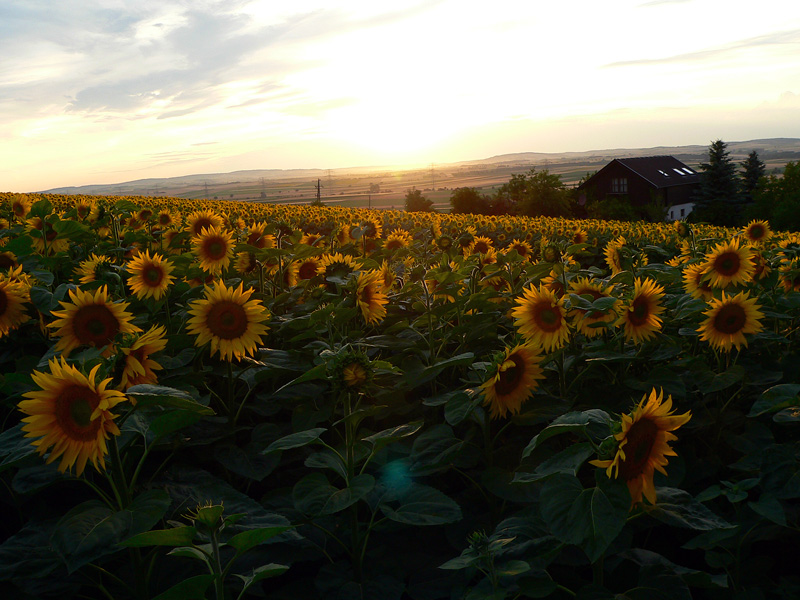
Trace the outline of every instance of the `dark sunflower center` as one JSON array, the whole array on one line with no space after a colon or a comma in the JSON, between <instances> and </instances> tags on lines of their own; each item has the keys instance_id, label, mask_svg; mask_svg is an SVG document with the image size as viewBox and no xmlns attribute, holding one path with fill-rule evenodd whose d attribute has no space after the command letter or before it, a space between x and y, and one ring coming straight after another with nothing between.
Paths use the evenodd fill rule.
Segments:
<instances>
[{"instance_id":1,"label":"dark sunflower center","mask_svg":"<svg viewBox=\"0 0 800 600\"><path fill-rule=\"evenodd\" d=\"M312 262L304 262L300 267L298 271L298 277L303 280L310 279L316 275L317 271L317 267L316 263Z\"/></svg>"},{"instance_id":2,"label":"dark sunflower center","mask_svg":"<svg viewBox=\"0 0 800 600\"><path fill-rule=\"evenodd\" d=\"M167 226L171 224L172 220L170 215L166 214L160 214L158 218L158 220L159 224L163 226Z\"/></svg>"},{"instance_id":3,"label":"dark sunflower center","mask_svg":"<svg viewBox=\"0 0 800 600\"><path fill-rule=\"evenodd\" d=\"M644 297L640 297L635 299L628 313L628 319L633 326L641 326L647 323L650 312L648 301Z\"/></svg>"},{"instance_id":4,"label":"dark sunflower center","mask_svg":"<svg viewBox=\"0 0 800 600\"><path fill-rule=\"evenodd\" d=\"M14 203L13 206L13 212L17 217L21 217L25 216L25 207L20 203Z\"/></svg>"},{"instance_id":5,"label":"dark sunflower center","mask_svg":"<svg viewBox=\"0 0 800 600\"><path fill-rule=\"evenodd\" d=\"M9 303L7 294L4 289L0 289L0 317L2 317L6 312L8 308Z\"/></svg>"},{"instance_id":6,"label":"dark sunflower center","mask_svg":"<svg viewBox=\"0 0 800 600\"><path fill-rule=\"evenodd\" d=\"M213 238L206 241L205 246L206 255L212 260L221 260L225 255L227 251L227 245L219 238Z\"/></svg>"},{"instance_id":7,"label":"dark sunflower center","mask_svg":"<svg viewBox=\"0 0 800 600\"><path fill-rule=\"evenodd\" d=\"M79 385L71 385L61 390L56 400L55 413L56 419L59 425L69 439L85 442L95 440L101 423L99 418L92 421L90 416L99 403L99 397L89 388Z\"/></svg>"},{"instance_id":8,"label":"dark sunflower center","mask_svg":"<svg viewBox=\"0 0 800 600\"><path fill-rule=\"evenodd\" d=\"M226 300L215 303L207 315L206 324L213 335L221 339L230 340L239 338L247 331L248 325L248 319L245 309L239 304L232 301Z\"/></svg>"},{"instance_id":9,"label":"dark sunflower center","mask_svg":"<svg viewBox=\"0 0 800 600\"><path fill-rule=\"evenodd\" d=\"M248 236L247 240L247 244L257 248L263 248L265 245L265 241L262 236L260 232L251 232Z\"/></svg>"},{"instance_id":10,"label":"dark sunflower center","mask_svg":"<svg viewBox=\"0 0 800 600\"><path fill-rule=\"evenodd\" d=\"M760 225L753 225L750 230L750 239L755 241L759 240L764 237L765 233L764 227Z\"/></svg>"},{"instance_id":11,"label":"dark sunflower center","mask_svg":"<svg viewBox=\"0 0 800 600\"><path fill-rule=\"evenodd\" d=\"M737 304L729 304L722 307L714 318L714 326L715 330L723 334L735 334L739 332L744 328L747 319L745 311L743 307Z\"/></svg>"},{"instance_id":12,"label":"dark sunflower center","mask_svg":"<svg viewBox=\"0 0 800 600\"><path fill-rule=\"evenodd\" d=\"M641 475L649 459L659 431L657 426L651 419L640 419L633 424L626 435L627 442L623 449L625 453L625 459L620 462L620 475L626 482Z\"/></svg>"},{"instance_id":13,"label":"dark sunflower center","mask_svg":"<svg viewBox=\"0 0 800 600\"><path fill-rule=\"evenodd\" d=\"M142 273L144 281L149 285L154 287L159 285L163 278L163 272L161 268L155 265L149 265L144 268Z\"/></svg>"},{"instance_id":14,"label":"dark sunflower center","mask_svg":"<svg viewBox=\"0 0 800 600\"><path fill-rule=\"evenodd\" d=\"M119 321L109 308L100 304L93 304L80 307L74 315L72 328L75 336L81 344L92 345L98 347L104 346L112 342L120 329Z\"/></svg>"},{"instance_id":15,"label":"dark sunflower center","mask_svg":"<svg viewBox=\"0 0 800 600\"><path fill-rule=\"evenodd\" d=\"M527 255L527 248L521 245L515 245L511 247L522 257L528 256Z\"/></svg>"},{"instance_id":16,"label":"dark sunflower center","mask_svg":"<svg viewBox=\"0 0 800 600\"><path fill-rule=\"evenodd\" d=\"M733 252L726 252L717 257L714 263L714 269L720 274L724 276L734 276L739 270L741 262L738 254Z\"/></svg>"},{"instance_id":17,"label":"dark sunflower center","mask_svg":"<svg viewBox=\"0 0 800 600\"><path fill-rule=\"evenodd\" d=\"M513 366L508 367L503 371L498 372L499 377L495 384L495 390L498 395L504 396L516 391L524 375L525 371L523 361L520 361L519 357L511 356L505 361L513 363Z\"/></svg>"},{"instance_id":18,"label":"dark sunflower center","mask_svg":"<svg viewBox=\"0 0 800 600\"><path fill-rule=\"evenodd\" d=\"M536 308L535 311L534 320L537 326L542 330L546 332L553 332L559 329L561 325L561 315L559 311L553 307L548 302L546 305Z\"/></svg>"},{"instance_id":19,"label":"dark sunflower center","mask_svg":"<svg viewBox=\"0 0 800 600\"><path fill-rule=\"evenodd\" d=\"M57 233L55 229L53 228L51 224L48 223L46 227L46 234L45 236L48 242L53 240L57 237Z\"/></svg>"},{"instance_id":20,"label":"dark sunflower center","mask_svg":"<svg viewBox=\"0 0 800 600\"><path fill-rule=\"evenodd\" d=\"M10 255L6 254L0 254L0 270L9 269L17 266L16 262Z\"/></svg>"},{"instance_id":21,"label":"dark sunflower center","mask_svg":"<svg viewBox=\"0 0 800 600\"><path fill-rule=\"evenodd\" d=\"M394 239L387 242L386 247L389 250L396 250L402 247L404 245L398 240Z\"/></svg>"},{"instance_id":22,"label":"dark sunflower center","mask_svg":"<svg viewBox=\"0 0 800 600\"><path fill-rule=\"evenodd\" d=\"M475 244L475 251L479 253L483 253L483 254L487 253L489 248L487 243L486 242L480 241Z\"/></svg>"},{"instance_id":23,"label":"dark sunflower center","mask_svg":"<svg viewBox=\"0 0 800 600\"><path fill-rule=\"evenodd\" d=\"M193 225L193 233L196 235L200 235L204 228L210 228L213 224L210 219L206 218L207 217L202 217L197 220Z\"/></svg>"},{"instance_id":24,"label":"dark sunflower center","mask_svg":"<svg viewBox=\"0 0 800 600\"><path fill-rule=\"evenodd\" d=\"M373 299L372 288L368 285L361 290L360 295L360 299L362 303L366 304L370 304Z\"/></svg>"}]
</instances>

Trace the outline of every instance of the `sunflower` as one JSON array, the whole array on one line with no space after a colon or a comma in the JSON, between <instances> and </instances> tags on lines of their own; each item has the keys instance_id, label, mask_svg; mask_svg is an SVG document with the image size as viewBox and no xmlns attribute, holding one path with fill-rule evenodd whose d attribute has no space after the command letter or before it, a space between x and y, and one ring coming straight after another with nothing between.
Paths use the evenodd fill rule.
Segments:
<instances>
[{"instance_id":1,"label":"sunflower","mask_svg":"<svg viewBox=\"0 0 800 600\"><path fill-rule=\"evenodd\" d=\"M166 347L167 341L165 337L166 331L163 326L153 326L145 333L138 337L127 347L122 347L121 351L124 356L123 368L121 376L121 381L117 389L126 390L133 385L144 384L157 384L157 377L153 371L162 369L161 365L150 358L151 355L161 351Z\"/></svg>"},{"instance_id":2,"label":"sunflower","mask_svg":"<svg viewBox=\"0 0 800 600\"><path fill-rule=\"evenodd\" d=\"M589 464L606 469L607 477L622 478L628 486L633 505L642 502L643 495L651 504L656 504L656 495L653 479L655 469L666 475L665 467L668 463L667 456L677 456L668 443L678 439L672 433L691 419L691 411L678 415L674 414L671 395L663 402L663 390L657 394L654 388L649 395L645 395L631 414L622 414L619 432L613 436L618 442L614 458L606 460L592 460Z\"/></svg>"},{"instance_id":3,"label":"sunflower","mask_svg":"<svg viewBox=\"0 0 800 600\"><path fill-rule=\"evenodd\" d=\"M734 345L738 351L743 344L747 348L747 341L744 334L758 333L764 329L759 319L765 317L756 303L756 298L749 298L749 292L741 292L735 296L727 296L723 290L721 299L709 299L710 308L703 313L707 318L697 330L701 334L699 339L709 342L714 348L729 352Z\"/></svg>"},{"instance_id":4,"label":"sunflower","mask_svg":"<svg viewBox=\"0 0 800 600\"><path fill-rule=\"evenodd\" d=\"M383 260L379 271L380 273L381 291L387 294L391 291L396 279L396 275L394 271L386 260Z\"/></svg>"},{"instance_id":5,"label":"sunflower","mask_svg":"<svg viewBox=\"0 0 800 600\"><path fill-rule=\"evenodd\" d=\"M159 254L154 252L152 256L148 250L126 263L125 269L132 275L127 282L131 290L138 299L145 299L151 297L156 301L164 297L174 278L171 273L175 268Z\"/></svg>"},{"instance_id":6,"label":"sunflower","mask_svg":"<svg viewBox=\"0 0 800 600\"><path fill-rule=\"evenodd\" d=\"M96 205L96 201L90 201L86 199L78 199L75 203L74 207L79 220L84 220L88 218L91 214Z\"/></svg>"},{"instance_id":7,"label":"sunflower","mask_svg":"<svg viewBox=\"0 0 800 600\"><path fill-rule=\"evenodd\" d=\"M508 248L508 250L515 250L521 258L529 260L532 256L532 247L527 241L521 240L514 238Z\"/></svg>"},{"instance_id":8,"label":"sunflower","mask_svg":"<svg viewBox=\"0 0 800 600\"><path fill-rule=\"evenodd\" d=\"M782 259L779 269L779 278L784 291L787 293L794 291L800 291L800 262L796 259Z\"/></svg>"},{"instance_id":9,"label":"sunflower","mask_svg":"<svg viewBox=\"0 0 800 600\"><path fill-rule=\"evenodd\" d=\"M517 299L517 306L510 312L515 319L514 325L518 328L520 333L527 341L541 346L548 352L558 349L565 345L569 337L569 331L563 301L557 298L555 293L541 285L537 288L532 285L523 291L523 296Z\"/></svg>"},{"instance_id":10,"label":"sunflower","mask_svg":"<svg viewBox=\"0 0 800 600\"><path fill-rule=\"evenodd\" d=\"M230 265L233 254L233 246L232 233L212 226L203 229L200 235L193 237L192 242L192 250L200 260L200 267L205 271L212 274L219 274Z\"/></svg>"},{"instance_id":11,"label":"sunflower","mask_svg":"<svg viewBox=\"0 0 800 600\"><path fill-rule=\"evenodd\" d=\"M388 298L386 294L381 291L382 285L379 271L363 271L359 273L356 285L356 303L362 314L367 324L379 323L386 315L386 310L385 306L388 302Z\"/></svg>"},{"instance_id":12,"label":"sunflower","mask_svg":"<svg viewBox=\"0 0 800 600\"><path fill-rule=\"evenodd\" d=\"M653 280L636 278L633 297L628 305L623 308L621 318L617 321L616 326L624 325L625 339L637 343L645 341L655 336L655 332L660 330L662 321L658 315L664 312L665 308L659 304L665 294L663 287L656 284Z\"/></svg>"},{"instance_id":13,"label":"sunflower","mask_svg":"<svg viewBox=\"0 0 800 600\"><path fill-rule=\"evenodd\" d=\"M409 247L411 243L411 237L408 232L401 230L397 230L388 235L384 244L384 248L390 251L393 251Z\"/></svg>"},{"instance_id":14,"label":"sunflower","mask_svg":"<svg viewBox=\"0 0 800 600\"><path fill-rule=\"evenodd\" d=\"M572 244L582 244L587 242L588 238L588 233L582 229L578 229L572 233L572 238L571 240Z\"/></svg>"},{"instance_id":15,"label":"sunflower","mask_svg":"<svg viewBox=\"0 0 800 600\"><path fill-rule=\"evenodd\" d=\"M530 395L533 389L539 385L536 380L544 378L543 372L539 365L542 359L541 350L530 344L519 344L512 349L506 348L503 356L496 364L494 374L485 382L481 386L484 396L484 404L489 406L491 419L505 417L509 411L512 415L519 413L522 404Z\"/></svg>"},{"instance_id":16,"label":"sunflower","mask_svg":"<svg viewBox=\"0 0 800 600\"><path fill-rule=\"evenodd\" d=\"M78 271L80 283L85 284L98 280L98 275L101 268L109 264L109 258L106 256L99 256L92 254L90 258L81 262Z\"/></svg>"},{"instance_id":17,"label":"sunflower","mask_svg":"<svg viewBox=\"0 0 800 600\"><path fill-rule=\"evenodd\" d=\"M107 452L106 442L109 438L109 434L120 435L120 431L114 422L115 415L110 410L120 403L126 401L126 397L119 391L107 388L112 380L107 378L97 384L96 379L100 365L95 366L87 377L63 358L49 360L50 374L33 371L32 380L41 389L25 393L18 405L19 410L29 416L23 417L25 437L36 438L32 443L41 455L52 448L46 461L47 465L62 457L58 469L61 473L75 466L77 475L81 476L88 460L99 470L105 469L104 457Z\"/></svg>"},{"instance_id":18,"label":"sunflower","mask_svg":"<svg viewBox=\"0 0 800 600\"><path fill-rule=\"evenodd\" d=\"M298 243L310 246L315 246L319 248L323 248L327 245L324 240L322 235L315 233L304 233Z\"/></svg>"},{"instance_id":19,"label":"sunflower","mask_svg":"<svg viewBox=\"0 0 800 600\"><path fill-rule=\"evenodd\" d=\"M753 250L747 246L739 247L739 240L735 238L727 242L723 242L715 246L713 250L707 253L703 265L705 275L709 280L712 287L723 288L729 285L744 285L752 280L755 269L753 258Z\"/></svg>"},{"instance_id":20,"label":"sunflower","mask_svg":"<svg viewBox=\"0 0 800 600\"><path fill-rule=\"evenodd\" d=\"M248 252L241 252L236 255L235 267L234 267L237 272L243 275L254 273L259 265L254 253Z\"/></svg>"},{"instance_id":21,"label":"sunflower","mask_svg":"<svg viewBox=\"0 0 800 600\"><path fill-rule=\"evenodd\" d=\"M713 298L713 290L709 284L704 278L704 265L697 263L685 267L682 277L684 290L694 298L703 299L707 301Z\"/></svg>"},{"instance_id":22,"label":"sunflower","mask_svg":"<svg viewBox=\"0 0 800 600\"><path fill-rule=\"evenodd\" d=\"M321 264L321 259L317 257L309 257L305 259L293 261L287 270L288 285L291 287L297 285L302 281L312 279L317 275L325 272L324 268Z\"/></svg>"},{"instance_id":23,"label":"sunflower","mask_svg":"<svg viewBox=\"0 0 800 600\"><path fill-rule=\"evenodd\" d=\"M772 235L772 231L768 222L764 220L753 220L748 224L743 233L746 239L753 244L757 244L769 240Z\"/></svg>"},{"instance_id":24,"label":"sunflower","mask_svg":"<svg viewBox=\"0 0 800 600\"><path fill-rule=\"evenodd\" d=\"M76 348L82 345L87 345L99 348L107 346L102 356L109 356L114 352L113 343L118 333L130 334L142 331L131 323L132 315L125 310L129 304L124 302L114 303L109 301L107 286L103 286L94 291L70 290L69 295L71 302L60 302L64 310L51 312L58 319L48 326L57 329L54 335L61 338L54 349L66 357Z\"/></svg>"},{"instance_id":25,"label":"sunflower","mask_svg":"<svg viewBox=\"0 0 800 600\"><path fill-rule=\"evenodd\" d=\"M622 257L620 249L625 245L626 241L624 237L620 237L615 240L608 243L604 252L606 263L611 271L612 276L616 275L624 270L622 263Z\"/></svg>"},{"instance_id":26,"label":"sunflower","mask_svg":"<svg viewBox=\"0 0 800 600\"><path fill-rule=\"evenodd\" d=\"M205 286L205 298L193 302L188 312L191 317L188 321L188 332L196 336L195 345L200 346L210 343L212 356L218 351L222 360L232 361L234 357L240 359L247 355L252 355L262 341L260 336L267 333L268 327L262 323L270 318L270 312L256 299L250 300L253 289L244 290L241 282L237 288L226 287L221 280L212 287Z\"/></svg>"},{"instance_id":27,"label":"sunflower","mask_svg":"<svg viewBox=\"0 0 800 600\"><path fill-rule=\"evenodd\" d=\"M32 203L28 196L23 194L15 195L11 201L11 210L13 214L17 219L24 220L32 208Z\"/></svg>"},{"instance_id":28,"label":"sunflower","mask_svg":"<svg viewBox=\"0 0 800 600\"><path fill-rule=\"evenodd\" d=\"M204 229L216 228L218 230L222 230L224 223L223 219L212 210L199 210L192 213L187 217L185 230L193 237L200 236Z\"/></svg>"},{"instance_id":29,"label":"sunflower","mask_svg":"<svg viewBox=\"0 0 800 600\"><path fill-rule=\"evenodd\" d=\"M27 221L26 229L33 239L33 245L37 252L44 255L46 253L49 255L66 251L69 247L69 240L58 237L58 234L50 222L45 222L39 217L33 217Z\"/></svg>"},{"instance_id":30,"label":"sunflower","mask_svg":"<svg viewBox=\"0 0 800 600\"><path fill-rule=\"evenodd\" d=\"M337 253L323 255L317 262L317 272L314 274L321 274L327 277L336 277L344 279L351 273L357 269L357 263L351 256L342 254L337 252Z\"/></svg>"},{"instance_id":31,"label":"sunflower","mask_svg":"<svg viewBox=\"0 0 800 600\"><path fill-rule=\"evenodd\" d=\"M618 318L618 310L619 300L605 312L594 310L586 310L578 308L572 309L568 314L577 330L579 332L590 338L596 337L602 334L604 327L591 325L599 324L612 325ZM570 283L570 293L581 296L588 295L594 300L601 298L611 297L613 286L606 286L600 282L594 282L584 277L580 277Z\"/></svg>"},{"instance_id":32,"label":"sunflower","mask_svg":"<svg viewBox=\"0 0 800 600\"><path fill-rule=\"evenodd\" d=\"M155 227L162 230L169 229L178 226L179 222L179 216L166 209L162 209L157 215L155 221Z\"/></svg>"},{"instance_id":33,"label":"sunflower","mask_svg":"<svg viewBox=\"0 0 800 600\"><path fill-rule=\"evenodd\" d=\"M6 336L11 330L15 329L29 318L25 311L25 304L30 300L29 293L29 287L20 281L15 280L8 278L4 275L0 275L0 338Z\"/></svg>"},{"instance_id":34,"label":"sunflower","mask_svg":"<svg viewBox=\"0 0 800 600\"><path fill-rule=\"evenodd\" d=\"M267 223L259 222L250 226L245 242L247 244L256 248L262 249L265 248L276 248L276 241L274 235L266 234Z\"/></svg>"},{"instance_id":35,"label":"sunflower","mask_svg":"<svg viewBox=\"0 0 800 600\"><path fill-rule=\"evenodd\" d=\"M472 250L473 253L484 254L488 253L493 247L493 242L490 237L484 236L476 236L473 241Z\"/></svg>"}]
</instances>

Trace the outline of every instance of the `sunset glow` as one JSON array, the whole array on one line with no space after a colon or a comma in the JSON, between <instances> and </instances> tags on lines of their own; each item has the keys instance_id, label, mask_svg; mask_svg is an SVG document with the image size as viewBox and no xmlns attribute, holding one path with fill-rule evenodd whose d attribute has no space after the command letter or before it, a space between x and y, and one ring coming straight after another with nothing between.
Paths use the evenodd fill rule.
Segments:
<instances>
[{"instance_id":1,"label":"sunset glow","mask_svg":"<svg viewBox=\"0 0 800 600\"><path fill-rule=\"evenodd\" d=\"M800 137L800 5L791 1L767 0L758 4L704 0L626 0L559 3L501 0L490 3L440 1L251 1L190 3L148 0L130 3L84 0L74 3L7 3L0 7L0 51L0 190L18 191L244 169L443 163L525 151L546 152L709 143L710 139L741 140L775 137Z\"/></svg>"}]
</instances>

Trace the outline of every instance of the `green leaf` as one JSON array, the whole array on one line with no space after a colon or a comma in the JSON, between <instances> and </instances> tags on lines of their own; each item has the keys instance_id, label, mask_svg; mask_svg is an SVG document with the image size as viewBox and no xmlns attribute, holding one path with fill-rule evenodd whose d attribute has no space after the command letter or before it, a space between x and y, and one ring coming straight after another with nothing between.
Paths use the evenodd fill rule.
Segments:
<instances>
[{"instance_id":1,"label":"green leaf","mask_svg":"<svg viewBox=\"0 0 800 600\"><path fill-rule=\"evenodd\" d=\"M238 554L242 554L254 547L261 544L290 529L292 527L284 526L272 527L246 530L234 536L229 540L226 543L236 549Z\"/></svg>"},{"instance_id":2,"label":"green leaf","mask_svg":"<svg viewBox=\"0 0 800 600\"><path fill-rule=\"evenodd\" d=\"M790 407L784 409L773 415L773 420L777 423L793 422L800 421L800 407Z\"/></svg>"},{"instance_id":3,"label":"green leaf","mask_svg":"<svg viewBox=\"0 0 800 600\"><path fill-rule=\"evenodd\" d=\"M556 474L544 483L541 493L541 510L542 516L558 539L566 543L579 545L585 551L591 562L598 560L624 527L630 508L630 495L625 485L618 481L603 479L597 487L584 489L579 480L572 475Z\"/></svg>"},{"instance_id":4,"label":"green leaf","mask_svg":"<svg viewBox=\"0 0 800 600\"><path fill-rule=\"evenodd\" d=\"M179 410L181 411L171 411L160 415L153 419L149 426L149 430L154 434L157 439L165 436L195 424L200 418L200 414L193 412Z\"/></svg>"},{"instance_id":5,"label":"green leaf","mask_svg":"<svg viewBox=\"0 0 800 600\"><path fill-rule=\"evenodd\" d=\"M584 441L583 443L573 444L555 455L542 462L533 473L518 472L513 479L514 483L527 483L539 481L556 473L563 473L575 475L589 456L593 455L594 451L590 443Z\"/></svg>"},{"instance_id":6,"label":"green leaf","mask_svg":"<svg viewBox=\"0 0 800 600\"><path fill-rule=\"evenodd\" d=\"M522 457L525 458L542 443L553 436L574 432L582 432L592 425L594 430L598 426L607 425L610 419L608 413L602 410L596 409L592 409L582 412L571 412L563 415L555 420L532 439L523 451Z\"/></svg>"},{"instance_id":7,"label":"green leaf","mask_svg":"<svg viewBox=\"0 0 800 600\"><path fill-rule=\"evenodd\" d=\"M327 380L327 366L324 362L312 368L293 380L285 384L274 393L277 394L285 389L297 384L313 380Z\"/></svg>"},{"instance_id":8,"label":"green leaf","mask_svg":"<svg viewBox=\"0 0 800 600\"><path fill-rule=\"evenodd\" d=\"M464 421L482 401L484 397L480 394L472 393L471 394L457 395L449 399L445 404L444 417L448 424L454 426Z\"/></svg>"},{"instance_id":9,"label":"green leaf","mask_svg":"<svg viewBox=\"0 0 800 600\"><path fill-rule=\"evenodd\" d=\"M71 510L60 519L53 534L52 543L57 552L61 555L70 573L100 557L117 551L119 542L131 536L148 530L163 517L171 503L167 494L161 490L150 490L137 496L127 509L115 512L99 501L93 500L82 503Z\"/></svg>"},{"instance_id":10,"label":"green leaf","mask_svg":"<svg viewBox=\"0 0 800 600\"><path fill-rule=\"evenodd\" d=\"M462 513L458 504L439 490L422 484L413 483L399 498L399 504L398 508L393 508L387 503L380 504L380 509L389 519L401 523L420 526L437 525L459 521L462 517Z\"/></svg>"},{"instance_id":11,"label":"green leaf","mask_svg":"<svg viewBox=\"0 0 800 600\"><path fill-rule=\"evenodd\" d=\"M280 463L280 455L276 453L265 454L252 443L244 447L232 444L216 445L213 453L216 460L226 468L237 474L255 481L263 481Z\"/></svg>"},{"instance_id":12,"label":"green leaf","mask_svg":"<svg viewBox=\"0 0 800 600\"><path fill-rule=\"evenodd\" d=\"M152 599L155 600L205 600L205 593L208 588L214 581L214 575L206 574L188 578L173 586L166 591Z\"/></svg>"},{"instance_id":13,"label":"green leaf","mask_svg":"<svg viewBox=\"0 0 800 600\"><path fill-rule=\"evenodd\" d=\"M196 528L192 526L184 526L161 530L152 530L138 534L120 543L121 546L130 547L161 546L171 546L176 547L190 545L193 541L196 534Z\"/></svg>"},{"instance_id":14,"label":"green leaf","mask_svg":"<svg viewBox=\"0 0 800 600\"><path fill-rule=\"evenodd\" d=\"M419 369L407 370L405 374L404 380L411 390L416 388L434 379L444 370L449 367L471 365L474 360L474 354L470 352L466 352L443 360L433 365Z\"/></svg>"},{"instance_id":15,"label":"green leaf","mask_svg":"<svg viewBox=\"0 0 800 600\"><path fill-rule=\"evenodd\" d=\"M756 501L748 502L748 506L761 516L781 526L786 527L787 525L786 515L783 507L779 500L774 496L764 494Z\"/></svg>"},{"instance_id":16,"label":"green leaf","mask_svg":"<svg viewBox=\"0 0 800 600\"><path fill-rule=\"evenodd\" d=\"M648 514L661 521L674 526L701 531L706 531L718 529L726 529L736 527L715 514L685 491L673 488L657 488L657 504L648 509Z\"/></svg>"},{"instance_id":17,"label":"green leaf","mask_svg":"<svg viewBox=\"0 0 800 600\"><path fill-rule=\"evenodd\" d=\"M308 475L299 481L295 486L292 493L296 509L310 515L330 515L341 511L365 497L375 486L375 478L368 474L362 474L352 478L347 487L340 489L329 484L327 477L322 473L316 472Z\"/></svg>"},{"instance_id":18,"label":"green leaf","mask_svg":"<svg viewBox=\"0 0 800 600\"><path fill-rule=\"evenodd\" d=\"M214 411L209 407L196 402L188 393L174 388L145 384L131 386L125 393L143 407L152 406L170 407L196 413L200 415L215 415Z\"/></svg>"},{"instance_id":19,"label":"green leaf","mask_svg":"<svg viewBox=\"0 0 800 600\"><path fill-rule=\"evenodd\" d=\"M247 576L238 574L234 574L245 583L240 594L245 592L254 584L262 580L280 575L286 572L290 568L287 566L274 563L271 563L257 567L253 570L252 575Z\"/></svg>"},{"instance_id":20,"label":"green leaf","mask_svg":"<svg viewBox=\"0 0 800 600\"><path fill-rule=\"evenodd\" d=\"M22 429L23 424L20 423L4 431L0 435L0 465L0 472L1 472L11 467L18 466L25 461L29 461L36 465L35 455L37 454L37 448L31 444L30 438L25 438Z\"/></svg>"},{"instance_id":21,"label":"green leaf","mask_svg":"<svg viewBox=\"0 0 800 600\"><path fill-rule=\"evenodd\" d=\"M262 451L263 454L297 448L316 443L320 437L328 429L324 428L315 428L291 434L283 437L271 443L266 449Z\"/></svg>"},{"instance_id":22,"label":"green leaf","mask_svg":"<svg viewBox=\"0 0 800 600\"><path fill-rule=\"evenodd\" d=\"M390 428L363 438L362 440L373 445L373 451L376 452L393 442L400 439L414 435L422 428L424 421L420 420Z\"/></svg>"},{"instance_id":23,"label":"green leaf","mask_svg":"<svg viewBox=\"0 0 800 600\"><path fill-rule=\"evenodd\" d=\"M746 376L746 370L741 365L734 365L726 371L715 375L708 381L698 381L698 388L704 394L708 394L725 389L741 381Z\"/></svg>"},{"instance_id":24,"label":"green leaf","mask_svg":"<svg viewBox=\"0 0 800 600\"><path fill-rule=\"evenodd\" d=\"M778 384L764 391L759 399L752 406L748 416L753 417L769 412L776 412L781 410L798 404L798 393L800 393L800 384Z\"/></svg>"}]
</instances>

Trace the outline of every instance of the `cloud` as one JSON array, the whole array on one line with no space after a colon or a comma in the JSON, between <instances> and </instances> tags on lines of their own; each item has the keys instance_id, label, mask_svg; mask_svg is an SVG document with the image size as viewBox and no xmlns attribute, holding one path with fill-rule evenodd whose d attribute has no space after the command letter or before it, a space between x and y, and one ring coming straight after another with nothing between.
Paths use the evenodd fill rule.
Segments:
<instances>
[{"instance_id":1,"label":"cloud","mask_svg":"<svg viewBox=\"0 0 800 600\"><path fill-rule=\"evenodd\" d=\"M726 57L742 51L763 47L781 47L786 46L787 53L796 53L796 46L800 41L800 30L785 30L748 38L713 48L658 58L638 59L622 61L606 64L603 68L612 68L636 66L647 66L686 63L693 63L707 61Z\"/></svg>"}]
</instances>

